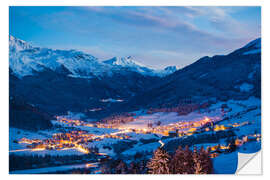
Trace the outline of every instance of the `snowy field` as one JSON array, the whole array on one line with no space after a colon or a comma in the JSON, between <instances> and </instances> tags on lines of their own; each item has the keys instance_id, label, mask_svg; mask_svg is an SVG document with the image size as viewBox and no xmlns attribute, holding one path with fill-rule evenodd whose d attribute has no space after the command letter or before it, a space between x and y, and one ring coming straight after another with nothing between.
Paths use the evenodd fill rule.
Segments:
<instances>
[{"instance_id":1,"label":"snowy field","mask_svg":"<svg viewBox=\"0 0 270 180\"><path fill-rule=\"evenodd\" d=\"M234 152L232 153L226 154L222 154L219 156L213 159L213 163L214 171L215 174L233 174L235 173L237 169L238 159L238 152Z\"/></svg>"}]
</instances>

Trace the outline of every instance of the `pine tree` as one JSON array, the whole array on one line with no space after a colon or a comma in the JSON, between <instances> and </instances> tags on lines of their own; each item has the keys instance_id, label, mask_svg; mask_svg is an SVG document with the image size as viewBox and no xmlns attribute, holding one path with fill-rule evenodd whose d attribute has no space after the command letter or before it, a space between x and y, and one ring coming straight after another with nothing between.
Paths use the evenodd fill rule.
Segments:
<instances>
[{"instance_id":1,"label":"pine tree","mask_svg":"<svg viewBox=\"0 0 270 180\"><path fill-rule=\"evenodd\" d=\"M209 148L206 152L202 146L199 152L198 152L196 147L194 147L193 157L194 165L194 173L197 174L208 174L212 173L213 169L212 164L212 162L209 156Z\"/></svg>"},{"instance_id":2,"label":"pine tree","mask_svg":"<svg viewBox=\"0 0 270 180\"><path fill-rule=\"evenodd\" d=\"M151 159L147 165L147 166L149 169L149 173L152 174L169 174L170 172L169 166L170 160L170 156L164 149L160 148L158 148L154 153L153 157Z\"/></svg>"},{"instance_id":3,"label":"pine tree","mask_svg":"<svg viewBox=\"0 0 270 180\"><path fill-rule=\"evenodd\" d=\"M127 166L121 159L119 163L116 167L116 174L127 174L127 169L128 171Z\"/></svg>"},{"instance_id":4,"label":"pine tree","mask_svg":"<svg viewBox=\"0 0 270 180\"><path fill-rule=\"evenodd\" d=\"M194 147L193 154L194 168L194 174L204 174L202 173L203 171L203 167L202 169L201 161L200 157L199 152L198 152L196 147Z\"/></svg>"},{"instance_id":5,"label":"pine tree","mask_svg":"<svg viewBox=\"0 0 270 180\"><path fill-rule=\"evenodd\" d=\"M109 165L104 163L104 164L101 165L101 170L102 174L112 174L112 170L109 166Z\"/></svg>"},{"instance_id":6,"label":"pine tree","mask_svg":"<svg viewBox=\"0 0 270 180\"><path fill-rule=\"evenodd\" d=\"M171 173L176 174L187 174L185 165L184 160L185 159L185 155L184 151L181 146L179 146L174 155L171 161L170 165Z\"/></svg>"},{"instance_id":7,"label":"pine tree","mask_svg":"<svg viewBox=\"0 0 270 180\"><path fill-rule=\"evenodd\" d=\"M139 174L139 166L138 168L139 164L137 163L132 162L129 164L128 173L131 174Z\"/></svg>"},{"instance_id":8,"label":"pine tree","mask_svg":"<svg viewBox=\"0 0 270 180\"><path fill-rule=\"evenodd\" d=\"M209 174L213 173L213 167L212 162L210 156L210 147L209 149L208 147L206 151L202 146L199 152L195 146L193 152L192 152L187 145L183 150L181 146L179 146L171 160L169 155L166 151L161 148L159 148L155 151L153 156L151 160L148 162L147 166L149 170L148 172L152 174ZM141 168L139 171L141 172Z\"/></svg>"},{"instance_id":9,"label":"pine tree","mask_svg":"<svg viewBox=\"0 0 270 180\"><path fill-rule=\"evenodd\" d=\"M143 160L138 164L139 174L146 174L148 171L147 164L147 160Z\"/></svg>"},{"instance_id":10,"label":"pine tree","mask_svg":"<svg viewBox=\"0 0 270 180\"><path fill-rule=\"evenodd\" d=\"M200 151L199 157L200 157L201 164L202 168L202 174L211 174L213 171L213 167L212 162L210 156L210 152L208 148L206 151L205 151L203 147L202 147Z\"/></svg>"},{"instance_id":11,"label":"pine tree","mask_svg":"<svg viewBox=\"0 0 270 180\"><path fill-rule=\"evenodd\" d=\"M191 150L190 150L188 146L186 146L184 152L184 157L183 161L184 167L184 173L187 174L194 174L194 167L193 154Z\"/></svg>"}]
</instances>

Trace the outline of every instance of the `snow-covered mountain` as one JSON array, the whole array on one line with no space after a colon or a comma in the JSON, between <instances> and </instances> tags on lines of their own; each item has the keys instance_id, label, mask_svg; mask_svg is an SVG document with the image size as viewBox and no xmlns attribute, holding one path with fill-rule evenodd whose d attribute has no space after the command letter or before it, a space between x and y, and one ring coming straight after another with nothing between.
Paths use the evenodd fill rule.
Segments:
<instances>
[{"instance_id":1,"label":"snow-covered mountain","mask_svg":"<svg viewBox=\"0 0 270 180\"><path fill-rule=\"evenodd\" d=\"M111 59L103 61L106 64L113 65L111 66L122 68L128 69L128 70L140 73L141 74L151 76L157 76L162 77L170 74L175 72L178 69L174 66L171 66L167 67L164 69L154 69L150 68L143 64L136 61L133 57L129 56L127 57L115 57Z\"/></svg>"},{"instance_id":2,"label":"snow-covered mountain","mask_svg":"<svg viewBox=\"0 0 270 180\"><path fill-rule=\"evenodd\" d=\"M10 36L9 41L9 46L10 50L9 57L9 62L10 74L9 78L10 96L17 99L19 98L26 102L35 106L46 112L60 113L68 111L84 111L88 112L88 109L101 108L105 108L109 102L104 103L99 100L104 99L120 99L125 101L129 98L150 88L160 80L160 76L165 76L160 71L151 69L136 63L136 65L130 60L122 59L122 65L111 63L105 63L99 60L95 57L86 53L74 50L57 50L53 49L36 47L32 46L26 42ZM132 62L134 65L132 68Z\"/></svg>"},{"instance_id":3,"label":"snow-covered mountain","mask_svg":"<svg viewBox=\"0 0 270 180\"><path fill-rule=\"evenodd\" d=\"M10 35L9 40L9 44L10 52L9 56L10 60L10 68L15 75L20 78L29 75L33 75L37 72L40 72L49 69L53 71L64 68L68 72L68 76L78 78L90 78L104 76L112 76L113 73L117 72L124 73L127 71L137 72L138 73L147 76L157 76L162 77L174 72L170 69L159 70L155 70L135 61L132 57L122 58L113 58L109 60L102 62L95 57L89 54L80 51L72 50L57 50L46 48L34 47L26 42L16 38Z\"/></svg>"},{"instance_id":4,"label":"snow-covered mountain","mask_svg":"<svg viewBox=\"0 0 270 180\"><path fill-rule=\"evenodd\" d=\"M103 61L106 64L108 64L114 67L115 68L120 68L128 69L128 70L137 72L144 75L154 76L156 75L156 71L152 69L147 67L144 65L140 63L135 60L130 56L126 57L115 57L111 59Z\"/></svg>"},{"instance_id":5,"label":"snow-covered mountain","mask_svg":"<svg viewBox=\"0 0 270 180\"><path fill-rule=\"evenodd\" d=\"M107 64L120 66L125 67L146 67L146 66L140 63L133 59L133 57L129 56L127 57L115 57L111 59L103 61L103 62Z\"/></svg>"},{"instance_id":6,"label":"snow-covered mountain","mask_svg":"<svg viewBox=\"0 0 270 180\"><path fill-rule=\"evenodd\" d=\"M33 47L27 43L14 37L10 36L9 41L9 45L10 51L9 56L10 68L17 77L21 77L29 75L33 75L35 72L39 72L44 70L47 68L54 71L62 67L66 68L70 72L68 76L77 77L86 77L90 78L93 76L99 76L105 74L109 74L111 67L103 63L100 63L97 58L93 56L79 51L71 50L56 50L45 48Z\"/></svg>"},{"instance_id":7,"label":"snow-covered mountain","mask_svg":"<svg viewBox=\"0 0 270 180\"><path fill-rule=\"evenodd\" d=\"M31 45L22 40L16 38L12 36L9 36L9 42L10 52L14 52L23 50L32 48Z\"/></svg>"}]
</instances>

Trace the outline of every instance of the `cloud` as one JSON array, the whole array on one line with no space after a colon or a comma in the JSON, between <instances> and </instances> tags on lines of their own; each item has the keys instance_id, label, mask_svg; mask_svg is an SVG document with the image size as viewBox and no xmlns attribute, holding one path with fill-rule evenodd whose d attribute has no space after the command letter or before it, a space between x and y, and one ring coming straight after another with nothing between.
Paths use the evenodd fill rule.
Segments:
<instances>
[{"instance_id":1,"label":"cloud","mask_svg":"<svg viewBox=\"0 0 270 180\"><path fill-rule=\"evenodd\" d=\"M238 48L256 37L260 32L259 28L252 25L251 20L243 21L241 18L232 16L241 11L246 14L246 7L240 7L189 6L135 7L112 7L108 6L104 7L94 6L89 7L65 7L55 11L50 12L38 13L34 15L29 10L23 19L31 18L41 27L42 31L38 31L42 38L48 45L55 43L55 46L82 50L102 59L106 59L115 56L126 56L130 55L137 56L142 59L144 64L154 63L164 67L168 62L172 66L174 61L181 65L188 64L204 55L224 54ZM25 24L25 27L29 25Z\"/></svg>"},{"instance_id":2,"label":"cloud","mask_svg":"<svg viewBox=\"0 0 270 180\"><path fill-rule=\"evenodd\" d=\"M220 7L208 6L210 7L188 6L179 7L177 6L147 7L113 7L107 6L103 7L99 6L94 6L90 7L77 7L73 9L48 15L39 22L46 25L52 23L55 27L62 26L58 29L64 28L71 31L86 35L90 33L88 31L95 32L97 36L107 38L112 38L106 29L111 27L98 28L98 18L103 19L109 19L111 22L113 27L126 28L129 26L134 28L134 34L136 30L143 31L151 31L154 33L168 34L173 33L177 36L182 36L175 38L185 42L189 38L196 39L200 42L204 41L208 41L218 45L233 38L238 39L243 39L248 36L251 36L255 34L253 31L248 29L246 25L238 21L231 16L231 13L235 12L238 7ZM199 26L193 21L200 18L212 27L211 29ZM97 19L92 19L94 15ZM111 32L112 35L117 32ZM123 31L126 29L120 30L117 31ZM116 31L115 28L111 30Z\"/></svg>"},{"instance_id":3,"label":"cloud","mask_svg":"<svg viewBox=\"0 0 270 180\"><path fill-rule=\"evenodd\" d=\"M147 28L153 30L151 31L168 33L172 32L176 35L181 35L185 34L186 38L195 38L199 41L209 41L217 45L219 45L223 42L233 38L242 39L246 36L251 35L250 31L247 30L246 26L233 18L230 14L240 8L236 7L201 7L194 6L176 7L168 7L134 7L133 8L127 7L88 7L84 9L112 19L113 21L138 28ZM192 20L197 18L202 18L206 21L214 28L209 33L209 29L205 29L201 27L197 27L193 22L192 24Z\"/></svg>"},{"instance_id":4,"label":"cloud","mask_svg":"<svg viewBox=\"0 0 270 180\"><path fill-rule=\"evenodd\" d=\"M183 26L183 27L192 29L196 27L186 21L181 21L177 16L177 14L182 13L185 9L186 13L190 13L191 12L189 8L179 7L138 7L134 8L126 7L88 7L86 8L82 8L86 10L92 11L101 15L106 16L112 19L112 20L126 24L137 26L148 27L153 27L153 26L161 28L173 28L176 26ZM177 11L179 12L174 12Z\"/></svg>"}]
</instances>

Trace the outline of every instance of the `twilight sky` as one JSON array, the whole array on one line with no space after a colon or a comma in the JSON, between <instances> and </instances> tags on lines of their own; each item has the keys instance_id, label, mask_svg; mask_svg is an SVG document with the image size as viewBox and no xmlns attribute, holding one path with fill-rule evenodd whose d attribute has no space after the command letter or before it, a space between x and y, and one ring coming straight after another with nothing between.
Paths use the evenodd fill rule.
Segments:
<instances>
[{"instance_id":1,"label":"twilight sky","mask_svg":"<svg viewBox=\"0 0 270 180\"><path fill-rule=\"evenodd\" d=\"M210 56L218 54L226 54L261 36L261 11L260 7L222 7L206 6L202 7L198 6L194 7L187 6L173 7L159 6L153 7L88 7L77 6L71 7L10 7L10 15L9 22L10 34L18 38L29 42L33 45L58 49L77 49L88 53L102 60L108 59L117 56L132 56L139 62L155 68L161 68L171 65L176 65L182 67L191 63L206 55Z\"/></svg>"}]
</instances>

